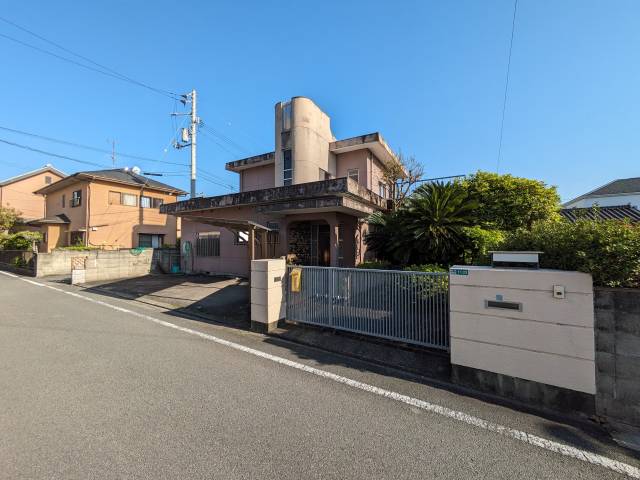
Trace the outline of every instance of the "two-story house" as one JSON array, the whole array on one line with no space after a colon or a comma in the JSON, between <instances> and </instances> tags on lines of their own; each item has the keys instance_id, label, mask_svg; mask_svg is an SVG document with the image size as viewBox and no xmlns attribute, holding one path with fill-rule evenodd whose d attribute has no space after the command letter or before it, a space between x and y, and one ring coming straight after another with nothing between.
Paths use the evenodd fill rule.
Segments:
<instances>
[{"instance_id":1,"label":"two-story house","mask_svg":"<svg viewBox=\"0 0 640 480\"><path fill-rule=\"evenodd\" d=\"M2 181L0 181L0 207L14 209L20 213L22 219L26 221L42 218L45 213L45 202L43 196L33 193L37 190L60 180L66 176L66 174L56 169L52 165L48 164L43 167Z\"/></svg>"},{"instance_id":2,"label":"two-story house","mask_svg":"<svg viewBox=\"0 0 640 480\"><path fill-rule=\"evenodd\" d=\"M40 228L44 238L40 251L48 252L57 247L77 245L110 249L141 247L159 247L165 244L175 244L178 234L176 217L160 213L160 205L172 203L187 192L143 176L127 168L79 172L39 189L35 193L45 197L45 212L43 217L29 223Z\"/></svg>"},{"instance_id":3,"label":"two-story house","mask_svg":"<svg viewBox=\"0 0 640 480\"><path fill-rule=\"evenodd\" d=\"M240 193L193 199L162 206L161 211L183 218L182 235L185 269L189 271L247 275L251 258L273 258L283 256L298 264L328 266L353 266L365 260L366 250L363 238L367 231L366 217L376 211L388 209L390 205L388 188L384 178L384 171L389 165L398 164L398 159L378 132L337 141L332 133L329 118L310 98L296 97L275 105L275 149L271 152L226 163L226 169L239 174Z\"/></svg>"}]
</instances>

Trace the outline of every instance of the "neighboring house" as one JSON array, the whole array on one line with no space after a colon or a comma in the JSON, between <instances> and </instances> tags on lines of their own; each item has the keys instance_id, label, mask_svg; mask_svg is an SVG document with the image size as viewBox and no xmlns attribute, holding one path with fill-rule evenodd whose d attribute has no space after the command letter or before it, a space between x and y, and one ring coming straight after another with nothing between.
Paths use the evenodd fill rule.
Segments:
<instances>
[{"instance_id":1,"label":"neighboring house","mask_svg":"<svg viewBox=\"0 0 640 480\"><path fill-rule=\"evenodd\" d=\"M594 218L596 212L600 219L622 219L627 218L634 222L640 221L640 177L615 180L563 204L562 215L571 221L581 217ZM593 207L598 207L594 213Z\"/></svg>"},{"instance_id":2,"label":"neighboring house","mask_svg":"<svg viewBox=\"0 0 640 480\"><path fill-rule=\"evenodd\" d=\"M225 273L247 276L250 258L273 258L287 255L295 264L333 266L355 266L366 258L364 239L367 229L366 217L372 213L390 208L389 191L382 175L389 164L398 164L398 159L378 132L337 141L331 131L329 117L309 98L295 97L288 101L275 104L275 151L227 163L226 169L239 174L240 193L203 198L196 198L161 207L161 211L182 217L182 238L186 271Z\"/></svg>"},{"instance_id":3,"label":"neighboring house","mask_svg":"<svg viewBox=\"0 0 640 480\"><path fill-rule=\"evenodd\" d=\"M20 212L22 219L27 221L35 219L42 218L45 214L45 202L43 196L33 193L37 190L64 178L66 174L56 169L52 165L48 164L43 167L2 181L0 181L0 207L7 208L12 208Z\"/></svg>"},{"instance_id":4,"label":"neighboring house","mask_svg":"<svg viewBox=\"0 0 640 480\"><path fill-rule=\"evenodd\" d=\"M45 197L46 209L43 217L28 224L40 227L44 239L40 246L41 251L48 252L57 247L76 245L113 249L139 247L159 247L163 244L175 244L178 235L176 218L159 212L159 206L177 201L177 197L187 193L181 190L138 174L128 169L113 169L107 170L79 172L39 189L35 193Z\"/></svg>"}]
</instances>

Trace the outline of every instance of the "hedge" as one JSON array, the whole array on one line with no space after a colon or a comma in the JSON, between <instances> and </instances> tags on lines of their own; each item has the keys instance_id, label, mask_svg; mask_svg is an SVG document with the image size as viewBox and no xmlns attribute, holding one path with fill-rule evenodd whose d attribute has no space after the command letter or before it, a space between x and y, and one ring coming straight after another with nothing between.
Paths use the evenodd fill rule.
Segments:
<instances>
[{"instance_id":1,"label":"hedge","mask_svg":"<svg viewBox=\"0 0 640 480\"><path fill-rule=\"evenodd\" d=\"M540 257L540 267L546 268L581 271L593 275L594 286L640 288L640 225L635 225L626 221L612 220L597 220L581 219L573 223L564 220L537 223L529 230L521 229L507 235L501 246L502 250L535 250L544 252Z\"/></svg>"}]
</instances>

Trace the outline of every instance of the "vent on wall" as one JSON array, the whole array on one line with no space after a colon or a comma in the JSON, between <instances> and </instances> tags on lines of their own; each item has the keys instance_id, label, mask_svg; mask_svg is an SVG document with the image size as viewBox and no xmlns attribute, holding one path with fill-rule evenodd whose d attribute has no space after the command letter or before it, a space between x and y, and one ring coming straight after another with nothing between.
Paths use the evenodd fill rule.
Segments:
<instances>
[{"instance_id":1,"label":"vent on wall","mask_svg":"<svg viewBox=\"0 0 640 480\"><path fill-rule=\"evenodd\" d=\"M517 302L513 302L494 300L485 300L485 308L494 308L508 310L522 311L522 303Z\"/></svg>"}]
</instances>

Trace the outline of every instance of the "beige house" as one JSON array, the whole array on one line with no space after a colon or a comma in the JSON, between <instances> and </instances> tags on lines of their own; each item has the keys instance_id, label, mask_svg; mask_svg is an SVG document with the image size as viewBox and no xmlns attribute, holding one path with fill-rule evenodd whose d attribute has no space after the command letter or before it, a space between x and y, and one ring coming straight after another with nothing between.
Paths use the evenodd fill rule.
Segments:
<instances>
[{"instance_id":1,"label":"beige house","mask_svg":"<svg viewBox=\"0 0 640 480\"><path fill-rule=\"evenodd\" d=\"M173 203L186 192L138 174L128 169L113 169L96 171L79 172L39 189L35 193L45 197L45 211L43 217L29 223L40 228L44 238L39 251L48 252L57 247L79 245L109 249L140 247L159 247L165 244L175 244L179 234L176 218L159 212L160 205Z\"/></svg>"},{"instance_id":2,"label":"beige house","mask_svg":"<svg viewBox=\"0 0 640 480\"><path fill-rule=\"evenodd\" d=\"M226 169L239 175L240 193L204 198L197 198L162 206L161 211L183 218L182 236L185 255L183 260L186 271L248 275L250 258L274 258L287 255L293 262L306 265L335 266L355 266L367 257L364 239L368 229L366 219L372 212L390 209L389 191L384 176L385 169L398 163L398 159L378 132L340 140L336 139L331 131L330 118L309 98L295 97L275 105L275 151L226 163Z\"/></svg>"},{"instance_id":3,"label":"beige house","mask_svg":"<svg viewBox=\"0 0 640 480\"><path fill-rule=\"evenodd\" d=\"M33 192L61 180L67 175L48 164L43 167L5 180L0 182L0 207L7 208L12 208L20 212L22 218L27 221L41 218L45 216L45 201L43 197Z\"/></svg>"}]
</instances>

